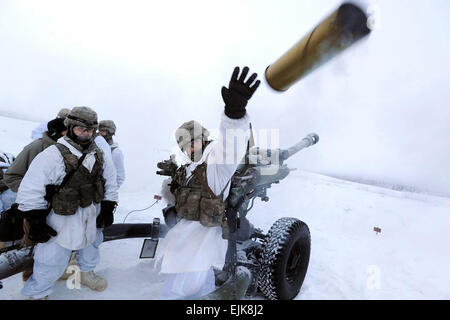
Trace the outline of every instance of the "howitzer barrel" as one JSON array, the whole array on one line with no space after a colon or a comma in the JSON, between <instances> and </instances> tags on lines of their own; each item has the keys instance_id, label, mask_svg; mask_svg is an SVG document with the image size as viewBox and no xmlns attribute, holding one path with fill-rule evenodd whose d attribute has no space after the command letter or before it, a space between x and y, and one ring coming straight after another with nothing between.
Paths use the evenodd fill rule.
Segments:
<instances>
[{"instance_id":1,"label":"howitzer barrel","mask_svg":"<svg viewBox=\"0 0 450 320\"><path fill-rule=\"evenodd\" d=\"M286 91L292 85L352 45L360 39L368 35L371 31L367 26L367 15L358 7L349 3L344 3L317 26L275 62L266 68L265 77L267 82L274 90L281 91Z\"/></svg>"},{"instance_id":2,"label":"howitzer barrel","mask_svg":"<svg viewBox=\"0 0 450 320\"><path fill-rule=\"evenodd\" d=\"M281 160L285 160L292 156L294 154L305 148L306 148L315 144L319 141L319 137L316 133L313 133L309 134L299 142L291 147L282 151L280 155Z\"/></svg>"},{"instance_id":3,"label":"howitzer barrel","mask_svg":"<svg viewBox=\"0 0 450 320\"><path fill-rule=\"evenodd\" d=\"M159 224L157 230L155 230L155 220L153 224L149 223L127 224L125 223L113 224L103 230L104 234L104 242L123 239L138 238L145 238L149 237L156 238L163 238L167 234L169 227L164 224ZM25 247L23 248L15 248L6 252L2 252L0 255L0 281L25 270L33 265L33 260L32 247Z\"/></svg>"},{"instance_id":4,"label":"howitzer barrel","mask_svg":"<svg viewBox=\"0 0 450 320\"><path fill-rule=\"evenodd\" d=\"M22 249L17 249L2 253L0 256L0 280L7 278L13 275L23 271L33 265L33 257L31 254L31 247L27 247Z\"/></svg>"}]
</instances>

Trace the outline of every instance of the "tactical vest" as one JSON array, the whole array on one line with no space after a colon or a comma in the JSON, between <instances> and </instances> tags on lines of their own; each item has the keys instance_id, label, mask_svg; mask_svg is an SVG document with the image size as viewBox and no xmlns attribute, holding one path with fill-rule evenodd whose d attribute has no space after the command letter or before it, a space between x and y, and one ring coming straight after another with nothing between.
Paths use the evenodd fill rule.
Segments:
<instances>
[{"instance_id":1,"label":"tactical vest","mask_svg":"<svg viewBox=\"0 0 450 320\"><path fill-rule=\"evenodd\" d=\"M187 220L198 221L203 225L207 227L212 227L219 226L225 223L225 204L223 200L223 194L226 188L222 192L219 196L215 196L212 191L208 191L202 184L196 175L193 173L188 182L186 184L186 167L189 165L182 165L177 171L173 179L175 183L180 186L174 191L175 201L175 206L178 216ZM206 163L201 163L195 170L207 186Z\"/></svg>"},{"instance_id":2,"label":"tactical vest","mask_svg":"<svg viewBox=\"0 0 450 320\"><path fill-rule=\"evenodd\" d=\"M78 158L64 145L57 143L56 146L63 157L65 165L66 175L73 170L76 170L72 176L67 182L52 198L52 208L55 213L61 215L74 215L79 207L84 208L94 203L100 203L104 196L104 191L105 181L103 177L103 164L104 162L102 152L97 147L95 155L95 163L91 172L87 168L82 165L78 166Z\"/></svg>"}]
</instances>

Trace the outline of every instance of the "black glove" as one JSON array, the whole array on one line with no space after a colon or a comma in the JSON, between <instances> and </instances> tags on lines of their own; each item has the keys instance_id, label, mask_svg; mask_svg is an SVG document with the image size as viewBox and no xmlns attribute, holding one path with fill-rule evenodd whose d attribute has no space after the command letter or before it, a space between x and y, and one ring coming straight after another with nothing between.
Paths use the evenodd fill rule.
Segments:
<instances>
[{"instance_id":1,"label":"black glove","mask_svg":"<svg viewBox=\"0 0 450 320\"><path fill-rule=\"evenodd\" d=\"M46 193L44 197L45 200L49 203L51 203L53 200L54 195L58 192L58 190L57 192L59 186L55 185L46 185Z\"/></svg>"},{"instance_id":2,"label":"black glove","mask_svg":"<svg viewBox=\"0 0 450 320\"><path fill-rule=\"evenodd\" d=\"M23 213L18 208L18 204L14 203L11 208L1 213L0 222L0 241L13 241L17 240L22 239L24 234L23 225Z\"/></svg>"},{"instance_id":3,"label":"black glove","mask_svg":"<svg viewBox=\"0 0 450 320\"><path fill-rule=\"evenodd\" d=\"M46 220L49 211L45 209L43 210L32 210L23 212L24 218L30 223L30 228L28 237L31 241L35 242L44 243L48 241L52 235L56 237L57 233L54 229L47 225Z\"/></svg>"},{"instance_id":4,"label":"black glove","mask_svg":"<svg viewBox=\"0 0 450 320\"><path fill-rule=\"evenodd\" d=\"M246 67L245 66L238 80L239 67L235 67L229 84L229 88L223 87L221 92L223 99L225 103L225 114L230 118L235 119L239 119L245 116L246 111L245 108L249 99L250 99L260 84L260 80L256 81L252 87L251 85L258 75L254 72L246 82L244 82L250 68Z\"/></svg>"},{"instance_id":5,"label":"black glove","mask_svg":"<svg viewBox=\"0 0 450 320\"><path fill-rule=\"evenodd\" d=\"M114 212L117 205L117 202L113 201L105 200L101 202L101 210L99 216L98 216L96 221L97 225L97 228L105 228L113 224L114 218Z\"/></svg>"}]
</instances>

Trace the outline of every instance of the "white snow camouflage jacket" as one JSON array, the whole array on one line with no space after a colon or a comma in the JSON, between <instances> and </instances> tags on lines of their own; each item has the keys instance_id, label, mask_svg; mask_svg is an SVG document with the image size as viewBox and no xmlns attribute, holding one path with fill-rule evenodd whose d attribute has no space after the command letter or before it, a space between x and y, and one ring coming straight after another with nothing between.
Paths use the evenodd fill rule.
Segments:
<instances>
[{"instance_id":1,"label":"white snow camouflage jacket","mask_svg":"<svg viewBox=\"0 0 450 320\"><path fill-rule=\"evenodd\" d=\"M66 174L64 161L62 155L55 145L49 147L36 156L32 162L20 185L16 201L19 205L19 209L23 211L47 209L47 202L44 198L45 194L45 186L50 184L59 185L62 181ZM63 247L72 250L78 250L84 248L96 239L96 218L100 211L100 204L92 204L85 208L79 207L74 215L66 216L55 214L52 209L47 218L47 224L53 228L58 234L48 241L54 241ZM103 175L105 181L105 191L104 200L118 201L118 196L116 178L116 173L111 158L104 156ZM82 164L91 172L95 163L95 151L91 151L86 157ZM61 137L58 142L68 147L71 152L79 158L83 154Z\"/></svg>"},{"instance_id":2,"label":"white snow camouflage jacket","mask_svg":"<svg viewBox=\"0 0 450 320\"><path fill-rule=\"evenodd\" d=\"M123 153L119 147L118 143L114 142L114 143L110 145L111 149L111 154L113 162L114 163L117 174L117 184L119 188L124 183L125 179L125 174L124 157Z\"/></svg>"},{"instance_id":3,"label":"white snow camouflage jacket","mask_svg":"<svg viewBox=\"0 0 450 320\"><path fill-rule=\"evenodd\" d=\"M161 273L205 272L212 266L223 268L228 243L222 237L222 227L205 227L198 222L181 219L168 233L157 249L155 264L161 263ZM191 162L186 169L186 175L187 181L197 166L207 161L207 184L217 196L224 190L224 200L228 197L230 186L229 182L240 162L245 155L250 134L249 127L249 116L239 119L230 119L223 112L217 139L208 145L203 152L202 157L198 162ZM190 162L189 158L184 154L186 161ZM165 183L167 188L167 178Z\"/></svg>"}]
</instances>

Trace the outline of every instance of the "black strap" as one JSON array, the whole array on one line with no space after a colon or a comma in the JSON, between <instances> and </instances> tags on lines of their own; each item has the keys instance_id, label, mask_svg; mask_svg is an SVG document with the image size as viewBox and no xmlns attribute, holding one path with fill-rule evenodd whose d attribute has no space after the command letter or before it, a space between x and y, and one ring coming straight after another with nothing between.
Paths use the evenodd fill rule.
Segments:
<instances>
[{"instance_id":1,"label":"black strap","mask_svg":"<svg viewBox=\"0 0 450 320\"><path fill-rule=\"evenodd\" d=\"M67 173L62 182L58 187L58 191L64 187L68 182L75 172L79 169L87 154L88 153L83 153L81 157L79 158L78 163L76 168L71 170L69 173Z\"/></svg>"}]
</instances>

